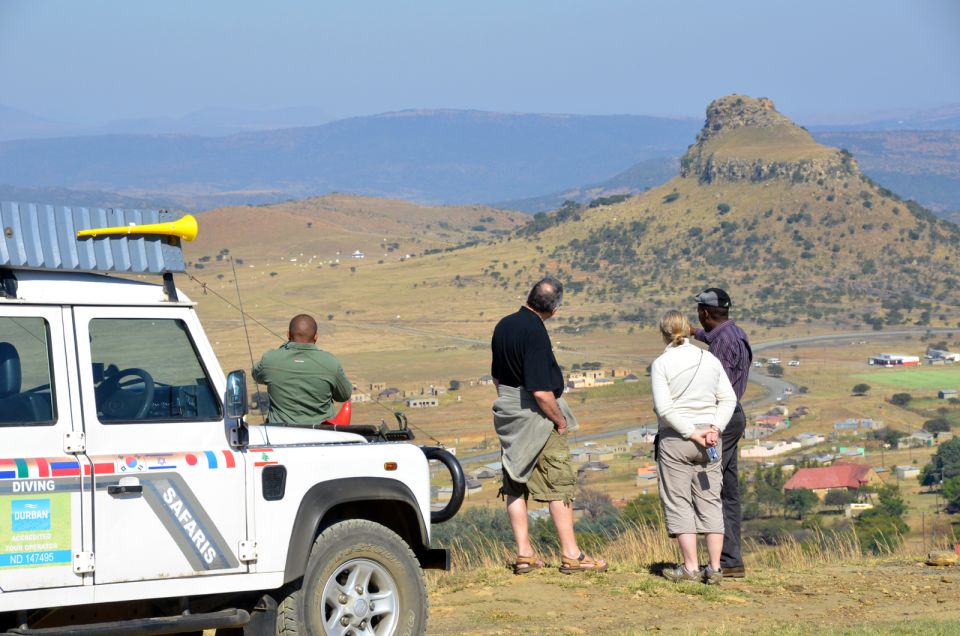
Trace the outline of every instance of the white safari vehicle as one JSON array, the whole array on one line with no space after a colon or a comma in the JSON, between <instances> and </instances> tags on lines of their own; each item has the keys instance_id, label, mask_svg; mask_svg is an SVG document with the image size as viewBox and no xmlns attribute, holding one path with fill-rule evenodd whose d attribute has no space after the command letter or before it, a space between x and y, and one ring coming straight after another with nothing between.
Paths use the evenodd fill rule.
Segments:
<instances>
[{"instance_id":1,"label":"white safari vehicle","mask_svg":"<svg viewBox=\"0 0 960 636\"><path fill-rule=\"evenodd\" d=\"M172 273L185 269L179 242L197 233L192 216L175 221L166 212L6 204L0 206L0 496L0 634L169 634L216 629L218 634L419 634L425 630L428 608L422 569L450 567L447 550L430 548L430 522L452 517L462 500L462 470L448 452L411 445L403 431L322 425L315 428L247 425L244 371L224 374L198 320L194 303L174 287ZM454 476L454 496L445 509L431 512L429 458L440 459ZM157 284L122 278L108 273L157 273Z\"/></svg>"}]
</instances>

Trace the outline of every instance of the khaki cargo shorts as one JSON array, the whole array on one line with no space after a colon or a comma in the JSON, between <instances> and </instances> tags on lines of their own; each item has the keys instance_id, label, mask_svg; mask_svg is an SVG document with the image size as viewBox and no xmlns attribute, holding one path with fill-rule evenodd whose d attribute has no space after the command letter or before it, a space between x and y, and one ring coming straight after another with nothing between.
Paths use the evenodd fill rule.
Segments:
<instances>
[{"instance_id":1,"label":"khaki cargo shorts","mask_svg":"<svg viewBox=\"0 0 960 636\"><path fill-rule=\"evenodd\" d=\"M553 430L538 458L537 463L528 482L520 483L511 479L506 470L503 470L500 496L530 499L540 502L548 502L561 500L567 503L573 500L576 482L571 461L570 449L566 437Z\"/></svg>"}]
</instances>

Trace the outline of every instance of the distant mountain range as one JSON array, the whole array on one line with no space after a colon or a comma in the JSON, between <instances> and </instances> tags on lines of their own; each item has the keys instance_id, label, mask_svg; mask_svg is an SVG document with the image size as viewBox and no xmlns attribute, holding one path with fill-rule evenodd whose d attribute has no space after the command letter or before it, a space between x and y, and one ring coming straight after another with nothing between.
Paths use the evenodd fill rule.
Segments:
<instances>
[{"instance_id":1,"label":"distant mountain range","mask_svg":"<svg viewBox=\"0 0 960 636\"><path fill-rule=\"evenodd\" d=\"M607 179L641 160L682 154L688 140L700 125L699 121L633 116L518 115L470 111L410 111L336 121L322 126L244 133L217 138L165 135L114 135L6 141L0 144L0 183L23 188L65 187L70 189L116 192L124 196L172 198L188 209L226 203L278 201L337 191L426 202L467 203L526 198Z\"/></svg>"},{"instance_id":2,"label":"distant mountain range","mask_svg":"<svg viewBox=\"0 0 960 636\"><path fill-rule=\"evenodd\" d=\"M0 197L63 203L95 201L127 206L156 206L200 210L222 205L271 203L336 192L395 198L427 203L488 203L527 212L554 210L568 200L584 203L605 197L640 193L677 175L677 162L703 121L652 117L519 114L443 110L409 111L340 120L316 126L289 128L290 122L322 120L323 114L314 108L263 113L230 109L207 110L178 118L151 118L121 121L96 128L57 123L0 105L0 143ZM852 151L865 173L905 198L912 198L949 219L960 215L960 105L926 111L884 114L874 121L815 126L812 131L818 142Z\"/></svg>"}]
</instances>

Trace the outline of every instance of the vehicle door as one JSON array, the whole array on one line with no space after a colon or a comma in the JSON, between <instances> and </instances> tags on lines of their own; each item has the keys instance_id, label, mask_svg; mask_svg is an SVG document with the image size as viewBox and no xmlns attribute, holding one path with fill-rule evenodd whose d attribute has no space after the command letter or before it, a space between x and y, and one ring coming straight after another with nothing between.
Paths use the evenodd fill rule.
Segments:
<instances>
[{"instance_id":1,"label":"vehicle door","mask_svg":"<svg viewBox=\"0 0 960 636\"><path fill-rule=\"evenodd\" d=\"M103 583L246 572L237 557L239 542L245 538L245 481L242 456L230 448L219 387L224 387L224 376L194 313L187 307L152 307L134 308L86 307L73 309L87 451L94 465L94 547L96 559L95 583Z\"/></svg>"},{"instance_id":2,"label":"vehicle door","mask_svg":"<svg viewBox=\"0 0 960 636\"><path fill-rule=\"evenodd\" d=\"M83 457L65 453L68 433L82 429L71 409L71 395L78 396L77 387L67 373L73 348L72 331L64 329L64 311L61 307L2 304L0 308L0 589L7 591L82 585L84 576L73 572L73 553L84 551L83 519L88 514L90 478L83 473ZM88 528L87 541L93 540Z\"/></svg>"}]
</instances>

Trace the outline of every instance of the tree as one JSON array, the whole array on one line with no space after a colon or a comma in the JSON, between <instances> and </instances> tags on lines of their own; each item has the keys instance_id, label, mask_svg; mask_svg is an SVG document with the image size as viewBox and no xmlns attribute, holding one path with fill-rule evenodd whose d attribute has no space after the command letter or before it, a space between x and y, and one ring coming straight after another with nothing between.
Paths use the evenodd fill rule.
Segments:
<instances>
[{"instance_id":1,"label":"tree","mask_svg":"<svg viewBox=\"0 0 960 636\"><path fill-rule=\"evenodd\" d=\"M888 445L892 448L896 448L899 441L902 437L907 437L907 433L894 429L881 429L873 432L873 437Z\"/></svg>"},{"instance_id":2,"label":"tree","mask_svg":"<svg viewBox=\"0 0 960 636\"><path fill-rule=\"evenodd\" d=\"M897 486L893 485L884 485L877 489L879 501L875 507L861 514L856 523L855 528L862 549L878 553L887 552L897 547L902 541L902 536L910 530L903 519L907 506Z\"/></svg>"},{"instance_id":3,"label":"tree","mask_svg":"<svg viewBox=\"0 0 960 636\"><path fill-rule=\"evenodd\" d=\"M784 505L785 511L791 511L796 513L798 519L802 519L805 515L814 509L819 500L815 493L811 490L804 488L799 488L786 491L784 499Z\"/></svg>"},{"instance_id":4,"label":"tree","mask_svg":"<svg viewBox=\"0 0 960 636\"><path fill-rule=\"evenodd\" d=\"M932 487L940 483L940 471L935 467L933 462L932 462L925 465L921 470L919 477L919 481L922 486Z\"/></svg>"},{"instance_id":5,"label":"tree","mask_svg":"<svg viewBox=\"0 0 960 636\"><path fill-rule=\"evenodd\" d=\"M753 483L753 495L757 504L768 516L782 511L784 504L783 484L787 481L780 466L775 466L765 469L758 466Z\"/></svg>"},{"instance_id":6,"label":"tree","mask_svg":"<svg viewBox=\"0 0 960 636\"><path fill-rule=\"evenodd\" d=\"M844 506L854 502L856 498L855 495L846 489L832 489L827 492L824 501L824 503L829 506L837 506L839 512L841 512Z\"/></svg>"},{"instance_id":7,"label":"tree","mask_svg":"<svg viewBox=\"0 0 960 636\"><path fill-rule=\"evenodd\" d=\"M779 378L784 375L784 369L782 365L776 364L767 364L767 370L768 374L772 377Z\"/></svg>"},{"instance_id":8,"label":"tree","mask_svg":"<svg viewBox=\"0 0 960 636\"><path fill-rule=\"evenodd\" d=\"M879 502L875 509L894 517L901 518L906 511L906 504L900 492L899 488L895 485L882 485L877 490Z\"/></svg>"},{"instance_id":9,"label":"tree","mask_svg":"<svg viewBox=\"0 0 960 636\"><path fill-rule=\"evenodd\" d=\"M940 417L925 421L923 425L923 429L931 433L948 432L951 428L950 422L944 418Z\"/></svg>"},{"instance_id":10,"label":"tree","mask_svg":"<svg viewBox=\"0 0 960 636\"><path fill-rule=\"evenodd\" d=\"M855 531L863 551L878 554L891 551L900 545L903 534L909 530L908 526L901 518L885 514L875 509L863 512L857 519L855 526Z\"/></svg>"},{"instance_id":11,"label":"tree","mask_svg":"<svg viewBox=\"0 0 960 636\"><path fill-rule=\"evenodd\" d=\"M921 478L929 480L930 483L924 483L924 485L934 485L941 480L945 481L960 475L960 438L955 438L939 445L938 449L931 462L925 466Z\"/></svg>"},{"instance_id":12,"label":"tree","mask_svg":"<svg viewBox=\"0 0 960 636\"><path fill-rule=\"evenodd\" d=\"M459 391L462 387L462 382L458 380L454 379L455 380L450 380L449 385L449 390L454 391Z\"/></svg>"},{"instance_id":13,"label":"tree","mask_svg":"<svg viewBox=\"0 0 960 636\"><path fill-rule=\"evenodd\" d=\"M867 394L871 390L870 386L864 383L860 383L855 385L852 389L853 395L857 396L861 396Z\"/></svg>"},{"instance_id":14,"label":"tree","mask_svg":"<svg viewBox=\"0 0 960 636\"><path fill-rule=\"evenodd\" d=\"M942 489L944 498L952 509L956 509L960 508L960 476L956 476L944 481Z\"/></svg>"},{"instance_id":15,"label":"tree","mask_svg":"<svg viewBox=\"0 0 960 636\"><path fill-rule=\"evenodd\" d=\"M896 393L891 397L890 402L895 405L902 406L906 406L912 399L912 395L908 393Z\"/></svg>"}]
</instances>

